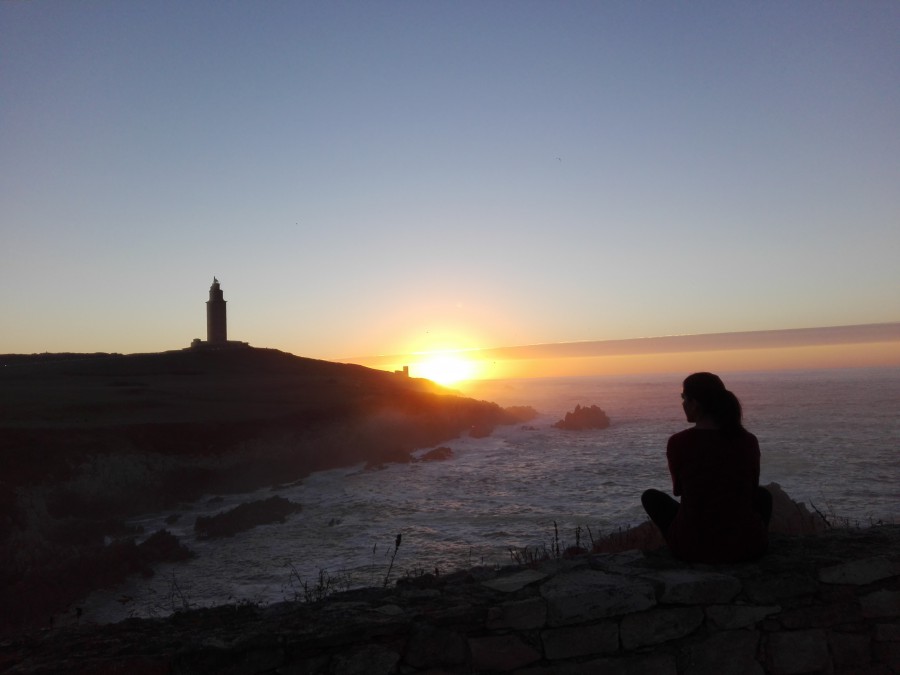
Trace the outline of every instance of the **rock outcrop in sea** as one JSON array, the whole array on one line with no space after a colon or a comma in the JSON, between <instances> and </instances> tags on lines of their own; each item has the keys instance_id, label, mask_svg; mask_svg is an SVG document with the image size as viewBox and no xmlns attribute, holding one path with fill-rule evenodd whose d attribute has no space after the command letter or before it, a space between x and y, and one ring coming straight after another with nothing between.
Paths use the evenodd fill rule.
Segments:
<instances>
[{"instance_id":1,"label":"rock outcrop in sea","mask_svg":"<svg viewBox=\"0 0 900 675\"><path fill-rule=\"evenodd\" d=\"M210 516L201 516L196 518L194 528L198 538L211 538L232 536L262 524L283 523L288 516L302 510L302 505L292 502L284 497L274 496L267 499L244 503L232 509Z\"/></svg>"},{"instance_id":2,"label":"rock outcrop in sea","mask_svg":"<svg viewBox=\"0 0 900 675\"><path fill-rule=\"evenodd\" d=\"M595 405L587 406L581 406L579 403L574 410L565 414L565 417L552 425L553 427L561 429L577 431L591 429L603 429L609 427L610 421L606 413L599 407Z\"/></svg>"}]
</instances>

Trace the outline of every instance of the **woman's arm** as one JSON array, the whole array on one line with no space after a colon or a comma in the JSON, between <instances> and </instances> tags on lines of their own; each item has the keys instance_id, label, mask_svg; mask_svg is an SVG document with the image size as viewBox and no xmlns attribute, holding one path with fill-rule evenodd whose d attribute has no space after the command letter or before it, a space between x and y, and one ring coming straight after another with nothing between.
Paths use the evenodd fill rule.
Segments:
<instances>
[{"instance_id":1,"label":"woman's arm","mask_svg":"<svg viewBox=\"0 0 900 675\"><path fill-rule=\"evenodd\" d=\"M667 449L666 453L668 466L673 486L673 493L676 497L681 495L681 485L679 480L680 454L676 443L673 443L673 438L669 438L667 445Z\"/></svg>"}]
</instances>

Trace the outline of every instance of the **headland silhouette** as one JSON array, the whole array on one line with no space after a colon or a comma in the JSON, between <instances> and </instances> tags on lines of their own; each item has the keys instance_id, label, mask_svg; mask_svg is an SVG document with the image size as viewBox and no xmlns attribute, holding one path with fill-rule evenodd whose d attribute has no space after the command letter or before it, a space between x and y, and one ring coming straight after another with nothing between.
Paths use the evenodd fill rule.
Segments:
<instances>
[{"instance_id":1,"label":"headland silhouette","mask_svg":"<svg viewBox=\"0 0 900 675\"><path fill-rule=\"evenodd\" d=\"M90 589L148 568L123 521L130 515L173 506L208 493L235 492L299 480L313 471L364 462L371 465L410 460L413 450L434 446L476 428L482 430L522 421L523 409L506 410L493 403L466 398L425 379L353 365L311 359L228 339L224 297L218 280L214 278L207 307L207 340L181 350L142 354L45 354L0 356L0 572L0 581L8 590L0 623L0 633L41 626Z\"/></svg>"}]
</instances>

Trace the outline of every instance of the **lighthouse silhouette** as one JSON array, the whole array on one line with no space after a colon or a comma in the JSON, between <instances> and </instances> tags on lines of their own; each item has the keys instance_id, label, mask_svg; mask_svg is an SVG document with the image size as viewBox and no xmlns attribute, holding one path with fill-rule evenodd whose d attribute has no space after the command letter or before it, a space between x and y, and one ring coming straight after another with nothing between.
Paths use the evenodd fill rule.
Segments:
<instances>
[{"instance_id":1,"label":"lighthouse silhouette","mask_svg":"<svg viewBox=\"0 0 900 675\"><path fill-rule=\"evenodd\" d=\"M227 335L226 304L218 279L214 277L213 282L209 290L209 299L206 304L207 306L207 342L211 345L224 345L228 344Z\"/></svg>"}]
</instances>

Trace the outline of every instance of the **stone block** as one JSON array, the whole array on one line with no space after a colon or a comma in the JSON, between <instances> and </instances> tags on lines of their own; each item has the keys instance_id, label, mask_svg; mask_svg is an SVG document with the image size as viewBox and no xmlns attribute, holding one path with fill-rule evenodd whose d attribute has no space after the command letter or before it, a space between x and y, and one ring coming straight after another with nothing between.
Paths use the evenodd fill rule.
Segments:
<instances>
[{"instance_id":1,"label":"stone block","mask_svg":"<svg viewBox=\"0 0 900 675\"><path fill-rule=\"evenodd\" d=\"M408 600L421 601L432 600L440 598L441 594L439 590L432 588L409 588L401 587L399 594L402 597Z\"/></svg>"},{"instance_id":2,"label":"stone block","mask_svg":"<svg viewBox=\"0 0 900 675\"><path fill-rule=\"evenodd\" d=\"M677 608L657 608L623 617L620 627L620 638L624 650L631 650L645 646L652 645L683 637L692 633L702 624L704 616L703 610L698 607L679 607Z\"/></svg>"},{"instance_id":3,"label":"stone block","mask_svg":"<svg viewBox=\"0 0 900 675\"><path fill-rule=\"evenodd\" d=\"M230 671L237 675L241 673L253 674L273 669L284 663L285 659L285 655L284 648L259 648L250 650L233 656L232 667Z\"/></svg>"},{"instance_id":4,"label":"stone block","mask_svg":"<svg viewBox=\"0 0 900 675\"><path fill-rule=\"evenodd\" d=\"M859 602L847 603L820 605L811 605L784 612L777 617L782 626L790 630L808 628L821 628L856 622L862 618Z\"/></svg>"},{"instance_id":5,"label":"stone block","mask_svg":"<svg viewBox=\"0 0 900 675\"><path fill-rule=\"evenodd\" d=\"M646 569L636 565L646 559L643 551L633 550L621 552L589 555L588 562L591 569L613 573L629 575L638 575L647 571Z\"/></svg>"},{"instance_id":6,"label":"stone block","mask_svg":"<svg viewBox=\"0 0 900 675\"><path fill-rule=\"evenodd\" d=\"M823 583L839 584L864 585L895 576L900 575L900 563L893 562L883 555L864 559L851 561L838 565L819 570L819 578Z\"/></svg>"},{"instance_id":7,"label":"stone block","mask_svg":"<svg viewBox=\"0 0 900 675\"><path fill-rule=\"evenodd\" d=\"M339 654L334 657L331 671L336 675L390 675L396 672L396 668L401 656L395 652L376 645L366 645L359 649L353 650L346 654Z\"/></svg>"},{"instance_id":8,"label":"stone block","mask_svg":"<svg viewBox=\"0 0 900 675\"><path fill-rule=\"evenodd\" d=\"M483 586L502 592L508 593L517 591L526 586L543 580L547 578L546 574L536 570L530 569L523 570L507 576L500 576L490 580L482 582Z\"/></svg>"},{"instance_id":9,"label":"stone block","mask_svg":"<svg viewBox=\"0 0 900 675\"><path fill-rule=\"evenodd\" d=\"M328 672L328 668L330 661L330 657L326 654L307 658L303 658L289 661L288 663L277 668L274 672L278 675L309 675ZM176 672L191 672L189 671L173 671Z\"/></svg>"},{"instance_id":10,"label":"stone block","mask_svg":"<svg viewBox=\"0 0 900 675\"><path fill-rule=\"evenodd\" d=\"M688 649L688 664L684 671L686 675L763 675L764 671L757 658L760 635L759 631L736 630L715 633L701 643Z\"/></svg>"},{"instance_id":11,"label":"stone block","mask_svg":"<svg viewBox=\"0 0 900 675\"><path fill-rule=\"evenodd\" d=\"M781 611L781 607L776 605L759 606L755 605L712 605L705 608L706 617L715 628L722 630L730 630L752 626L756 624L772 614L776 614Z\"/></svg>"},{"instance_id":12,"label":"stone block","mask_svg":"<svg viewBox=\"0 0 900 675\"><path fill-rule=\"evenodd\" d=\"M408 640L405 661L409 665L415 668L424 668L456 665L464 663L468 655L468 648L465 639L455 632L445 629L440 629L426 624L418 626Z\"/></svg>"},{"instance_id":13,"label":"stone block","mask_svg":"<svg viewBox=\"0 0 900 675\"><path fill-rule=\"evenodd\" d=\"M374 608L374 612L388 616L399 616L403 614L404 610L396 604L388 604L378 607Z\"/></svg>"},{"instance_id":14,"label":"stone block","mask_svg":"<svg viewBox=\"0 0 900 675\"><path fill-rule=\"evenodd\" d=\"M877 641L891 641L900 642L900 624L876 624L875 639Z\"/></svg>"},{"instance_id":15,"label":"stone block","mask_svg":"<svg viewBox=\"0 0 900 675\"><path fill-rule=\"evenodd\" d=\"M755 579L749 579L744 582L744 592L751 602L761 604L776 604L783 599L815 594L818 588L816 581L806 576L793 574L784 574L775 576L766 576Z\"/></svg>"},{"instance_id":16,"label":"stone block","mask_svg":"<svg viewBox=\"0 0 900 675\"><path fill-rule=\"evenodd\" d=\"M547 608L545 600L541 598L530 598L525 600L505 603L490 610L487 627L491 629L510 628L517 630L527 630L543 628L547 619Z\"/></svg>"},{"instance_id":17,"label":"stone block","mask_svg":"<svg viewBox=\"0 0 900 675\"><path fill-rule=\"evenodd\" d=\"M738 579L732 576L719 573L696 570L685 569L662 571L644 575L644 578L660 584L661 588L658 598L660 603L669 604L702 604L725 603L730 602L741 590L742 584Z\"/></svg>"},{"instance_id":18,"label":"stone block","mask_svg":"<svg viewBox=\"0 0 900 675\"><path fill-rule=\"evenodd\" d=\"M858 604L859 588L848 585L824 585L819 586L819 591L816 597L824 604Z\"/></svg>"},{"instance_id":19,"label":"stone block","mask_svg":"<svg viewBox=\"0 0 900 675\"><path fill-rule=\"evenodd\" d=\"M540 660L542 656L538 651L526 644L518 637L514 635L502 635L474 638L469 638L469 646L472 656L472 667L476 672L489 671L508 672L528 665Z\"/></svg>"},{"instance_id":20,"label":"stone block","mask_svg":"<svg viewBox=\"0 0 900 675\"><path fill-rule=\"evenodd\" d=\"M876 662L889 669L891 673L896 673L900 672L900 643L894 642L883 642L877 643L873 646L873 657Z\"/></svg>"},{"instance_id":21,"label":"stone block","mask_svg":"<svg viewBox=\"0 0 900 675\"><path fill-rule=\"evenodd\" d=\"M619 629L617 624L612 622L607 622L598 624L558 628L542 631L541 636L545 657L550 660L559 660L599 654L610 654L618 651L619 643Z\"/></svg>"},{"instance_id":22,"label":"stone block","mask_svg":"<svg viewBox=\"0 0 900 675\"><path fill-rule=\"evenodd\" d=\"M131 675L167 675L177 671L172 662L170 657L161 655L156 657L136 655L126 655L128 656L110 658L99 663L90 663L78 658L78 666L68 662L65 667L61 664L55 664L55 668L51 666L45 666L44 672L73 673L77 672L86 673L102 673L106 675L124 674ZM4 658L0 663L0 667L5 673L12 665Z\"/></svg>"},{"instance_id":23,"label":"stone block","mask_svg":"<svg viewBox=\"0 0 900 675\"><path fill-rule=\"evenodd\" d=\"M860 602L862 607L862 613L865 618L885 618L900 617L900 591L880 590L869 594L860 598Z\"/></svg>"},{"instance_id":24,"label":"stone block","mask_svg":"<svg viewBox=\"0 0 900 675\"><path fill-rule=\"evenodd\" d=\"M872 661L871 640L867 634L862 634L831 632L828 636L832 659L835 667L841 669L868 666Z\"/></svg>"},{"instance_id":25,"label":"stone block","mask_svg":"<svg viewBox=\"0 0 900 675\"><path fill-rule=\"evenodd\" d=\"M830 668L830 658L827 638L825 632L821 630L807 630L803 631L786 631L769 635L766 646L768 667L772 675L798 675L802 674L823 672Z\"/></svg>"},{"instance_id":26,"label":"stone block","mask_svg":"<svg viewBox=\"0 0 900 675\"><path fill-rule=\"evenodd\" d=\"M674 656L666 654L653 655L629 656L614 658L602 658L576 663L554 664L547 666L534 667L518 671L515 675L677 675L676 660Z\"/></svg>"},{"instance_id":27,"label":"stone block","mask_svg":"<svg viewBox=\"0 0 900 675\"><path fill-rule=\"evenodd\" d=\"M624 577L588 570L580 570L572 573L560 575L543 584L540 589L541 594L547 602L549 626L557 626L583 623L646 609L656 605L656 596L654 588L649 582L636 578Z\"/></svg>"}]
</instances>

